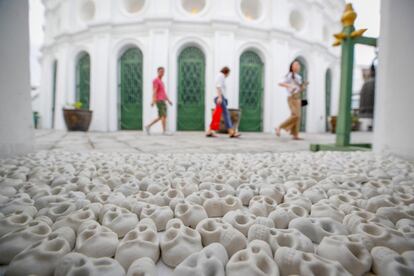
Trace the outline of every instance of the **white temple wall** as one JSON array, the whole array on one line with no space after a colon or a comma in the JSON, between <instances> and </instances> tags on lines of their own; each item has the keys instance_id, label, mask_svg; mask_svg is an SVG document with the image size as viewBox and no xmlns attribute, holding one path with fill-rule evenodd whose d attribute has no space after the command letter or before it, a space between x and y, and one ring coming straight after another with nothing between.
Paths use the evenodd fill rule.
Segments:
<instances>
[{"instance_id":1,"label":"white temple wall","mask_svg":"<svg viewBox=\"0 0 414 276\"><path fill-rule=\"evenodd\" d=\"M216 75L223 66L229 66L232 71L227 81L229 102L229 107L237 108L239 104L239 59L244 50L252 50L258 53L264 63L265 77L263 101L263 132L270 132L289 115L285 90L277 85L287 72L290 63L296 56L302 56L306 61L311 82L308 89L309 101L306 128L308 132L325 132L325 71L330 65L332 69L332 114L336 114L339 88L339 65L338 50L330 47L328 41L322 41L323 25L333 21L333 15L327 16L327 7L310 1L262 0L262 15L255 21L240 20L243 15L240 6L240 0L216 1L208 1L205 9L197 15L190 15L177 3L167 0L147 0L140 12L132 15L119 6L119 1L111 0L95 1L95 19L90 22L84 22L79 13L79 6L84 0L53 2L55 6L47 8L48 17L59 25L60 32L49 30L46 36L42 71L43 75L42 92L44 107L42 113L43 127L51 128L52 69L54 56L58 61L56 96L55 129L65 129L62 113L62 106L75 101L76 82L75 73L77 57L83 51L87 52L91 59L91 107L94 113L90 130L103 131L115 131L119 129L118 61L121 52L130 46L138 47L142 51L144 64L143 111L143 125L147 124L157 116L156 108L150 106L152 95L152 80L156 75L156 69L160 66L166 67L165 83L168 94L174 104L169 110L168 127L169 131L176 131L177 103L178 56L184 47L194 45L198 47L204 52L206 60L205 117L205 129L209 126L215 93L214 82ZM303 25L301 31L296 31L290 23L289 15L292 10L299 10L303 18L297 22ZM155 126L154 131L161 131L160 126Z\"/></svg>"}]
</instances>

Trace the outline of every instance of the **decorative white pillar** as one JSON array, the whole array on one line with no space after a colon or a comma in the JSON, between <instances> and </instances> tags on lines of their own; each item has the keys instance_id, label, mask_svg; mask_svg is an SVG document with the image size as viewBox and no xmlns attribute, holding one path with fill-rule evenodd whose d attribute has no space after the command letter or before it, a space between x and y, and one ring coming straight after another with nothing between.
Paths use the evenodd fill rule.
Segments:
<instances>
[{"instance_id":1,"label":"decorative white pillar","mask_svg":"<svg viewBox=\"0 0 414 276\"><path fill-rule=\"evenodd\" d=\"M414 56L412 53L412 45L414 45L414 37L412 34L412 28L414 25L414 1L410 0L399 0L398 2L389 0L382 0L381 5L381 34L379 40L379 62L375 108L374 150L378 152L385 151L407 158L414 160L414 145L413 141L414 135L414 110L413 106L414 100L414 94L411 81L414 74L413 66L414 62Z\"/></svg>"},{"instance_id":2,"label":"decorative white pillar","mask_svg":"<svg viewBox=\"0 0 414 276\"><path fill-rule=\"evenodd\" d=\"M91 67L90 98L90 107L93 112L91 125L90 128L91 131L109 131L109 120L108 111L109 107L108 102L110 88L109 83L109 48L110 36L107 31L105 35L97 35L94 40L91 53Z\"/></svg>"},{"instance_id":3,"label":"decorative white pillar","mask_svg":"<svg viewBox=\"0 0 414 276\"><path fill-rule=\"evenodd\" d=\"M33 139L34 141L30 89L29 45L28 1L20 1L0 0L0 36L2 39L0 45L0 158L10 157L19 154L25 154L33 150Z\"/></svg>"}]
</instances>

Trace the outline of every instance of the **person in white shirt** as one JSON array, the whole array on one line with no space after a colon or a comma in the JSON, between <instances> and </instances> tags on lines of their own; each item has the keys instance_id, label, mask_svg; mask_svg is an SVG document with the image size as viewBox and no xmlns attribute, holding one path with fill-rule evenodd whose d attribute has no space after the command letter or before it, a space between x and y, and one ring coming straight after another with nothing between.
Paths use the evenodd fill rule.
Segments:
<instances>
[{"instance_id":1,"label":"person in white shirt","mask_svg":"<svg viewBox=\"0 0 414 276\"><path fill-rule=\"evenodd\" d=\"M288 93L288 103L291 113L290 117L286 120L278 127L276 129L276 135L280 137L281 129L288 131L292 136L294 140L303 140L299 136L299 130L301 114L301 94L304 89L302 78L299 74L301 68L300 61L294 60L290 65L289 72L281 83L280 82L278 86L285 87Z\"/></svg>"},{"instance_id":2,"label":"person in white shirt","mask_svg":"<svg viewBox=\"0 0 414 276\"><path fill-rule=\"evenodd\" d=\"M230 70L228 67L224 67L216 77L216 82L217 96L214 100L216 105L220 105L222 111L222 115L230 138L237 138L241 136L233 127L233 126L227 106L228 105L228 101L226 97L226 84L225 79L230 75ZM206 134L207 137L218 137L214 133L213 128L212 130L213 120Z\"/></svg>"}]
</instances>

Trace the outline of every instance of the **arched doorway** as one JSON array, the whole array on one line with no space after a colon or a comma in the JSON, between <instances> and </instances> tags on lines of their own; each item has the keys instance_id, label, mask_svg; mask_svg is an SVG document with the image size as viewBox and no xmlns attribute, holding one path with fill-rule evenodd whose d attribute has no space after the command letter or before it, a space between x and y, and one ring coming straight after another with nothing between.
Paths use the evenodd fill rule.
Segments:
<instances>
[{"instance_id":1,"label":"arched doorway","mask_svg":"<svg viewBox=\"0 0 414 276\"><path fill-rule=\"evenodd\" d=\"M301 69L300 74L302 78L302 81L307 81L308 79L308 72L306 60L302 57L299 57L295 59L298 60L301 66ZM306 130L307 110L307 106L303 106L301 109L301 115L300 130L301 132L305 132ZM305 90L302 94L302 99L307 99L307 91L305 88Z\"/></svg>"},{"instance_id":2,"label":"arched doorway","mask_svg":"<svg viewBox=\"0 0 414 276\"><path fill-rule=\"evenodd\" d=\"M325 76L325 117L326 125L325 123L326 131L330 130L329 129L329 117L331 114L331 103L332 83L332 74L330 69L327 69Z\"/></svg>"},{"instance_id":3,"label":"arched doorway","mask_svg":"<svg viewBox=\"0 0 414 276\"><path fill-rule=\"evenodd\" d=\"M199 130L204 130L205 98L205 57L202 51L196 47L192 46L184 49L180 54L178 60L178 96L177 129L182 131Z\"/></svg>"},{"instance_id":4,"label":"arched doorway","mask_svg":"<svg viewBox=\"0 0 414 276\"><path fill-rule=\"evenodd\" d=\"M52 130L54 128L55 118L56 100L56 94L57 76L57 68L58 64L56 60L53 62L52 73L52 96L51 121L51 126Z\"/></svg>"},{"instance_id":5,"label":"arched doorway","mask_svg":"<svg viewBox=\"0 0 414 276\"><path fill-rule=\"evenodd\" d=\"M90 107L90 58L89 54L83 52L79 57L76 67L76 101L82 103L82 109L89 109Z\"/></svg>"},{"instance_id":6,"label":"arched doorway","mask_svg":"<svg viewBox=\"0 0 414 276\"><path fill-rule=\"evenodd\" d=\"M142 53L139 49L134 47L126 50L119 59L118 66L118 70L119 78L118 76L119 110L119 128L123 130L142 130L143 108L143 57Z\"/></svg>"},{"instance_id":7,"label":"arched doorway","mask_svg":"<svg viewBox=\"0 0 414 276\"><path fill-rule=\"evenodd\" d=\"M264 70L264 66L262 60L255 52L248 50L243 53L240 57L239 84L239 107L242 113L239 129L242 131L262 131L263 125L263 115L262 108L263 104Z\"/></svg>"}]
</instances>

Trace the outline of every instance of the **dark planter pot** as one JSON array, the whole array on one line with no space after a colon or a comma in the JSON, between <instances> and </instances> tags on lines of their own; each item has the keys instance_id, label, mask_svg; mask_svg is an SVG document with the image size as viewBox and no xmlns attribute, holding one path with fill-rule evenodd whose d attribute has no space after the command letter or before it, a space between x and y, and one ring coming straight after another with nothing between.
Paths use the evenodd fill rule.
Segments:
<instances>
[{"instance_id":1,"label":"dark planter pot","mask_svg":"<svg viewBox=\"0 0 414 276\"><path fill-rule=\"evenodd\" d=\"M241 115L241 110L239 109L234 109L230 108L229 111L232 123L235 130L239 130L238 129L240 123ZM227 133L228 131L225 126L224 120L223 116L221 116L219 133ZM212 109L212 113L214 113L214 109Z\"/></svg>"},{"instance_id":2,"label":"dark planter pot","mask_svg":"<svg viewBox=\"0 0 414 276\"><path fill-rule=\"evenodd\" d=\"M337 116L331 116L330 122L331 124L331 131L332 133L336 133L336 126ZM351 130L354 131L358 131L360 128L360 122L358 121L353 121L352 123Z\"/></svg>"},{"instance_id":3,"label":"dark planter pot","mask_svg":"<svg viewBox=\"0 0 414 276\"><path fill-rule=\"evenodd\" d=\"M73 109L63 109L64 118L68 131L88 131L91 121L93 112L89 110Z\"/></svg>"},{"instance_id":4,"label":"dark planter pot","mask_svg":"<svg viewBox=\"0 0 414 276\"><path fill-rule=\"evenodd\" d=\"M337 116L331 116L330 120L331 128L331 133L336 133L336 124Z\"/></svg>"}]
</instances>

